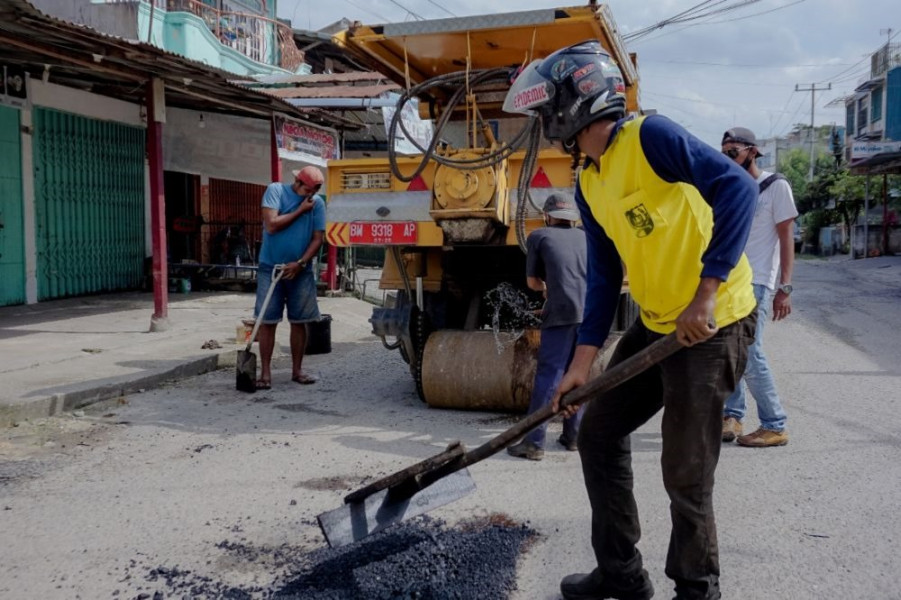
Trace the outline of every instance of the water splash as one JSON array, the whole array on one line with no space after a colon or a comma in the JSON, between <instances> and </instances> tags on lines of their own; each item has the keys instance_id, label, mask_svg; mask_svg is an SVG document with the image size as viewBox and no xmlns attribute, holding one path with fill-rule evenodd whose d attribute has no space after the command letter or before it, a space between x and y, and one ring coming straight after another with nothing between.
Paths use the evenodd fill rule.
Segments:
<instances>
[{"instance_id":1,"label":"water splash","mask_svg":"<svg viewBox=\"0 0 901 600\"><path fill-rule=\"evenodd\" d=\"M541 323L540 313L541 303L531 300L526 293L507 282L502 283L485 293L484 299L488 308L491 312L491 325L498 355L522 336L526 329L539 327Z\"/></svg>"}]
</instances>

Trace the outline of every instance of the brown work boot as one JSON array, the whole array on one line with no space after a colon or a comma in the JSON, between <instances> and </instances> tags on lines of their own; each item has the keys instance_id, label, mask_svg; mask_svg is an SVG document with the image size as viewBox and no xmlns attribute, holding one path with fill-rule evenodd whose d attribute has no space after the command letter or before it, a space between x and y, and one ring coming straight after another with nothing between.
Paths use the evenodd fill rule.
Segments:
<instances>
[{"instance_id":1,"label":"brown work boot","mask_svg":"<svg viewBox=\"0 0 901 600\"><path fill-rule=\"evenodd\" d=\"M544 450L536 445L525 439L520 442L507 448L508 454L515 457L538 461L542 460L544 456Z\"/></svg>"},{"instance_id":2,"label":"brown work boot","mask_svg":"<svg viewBox=\"0 0 901 600\"><path fill-rule=\"evenodd\" d=\"M774 431L760 428L749 434L737 437L737 444L748 447L765 447L786 445L788 442L788 434L784 431Z\"/></svg>"},{"instance_id":3,"label":"brown work boot","mask_svg":"<svg viewBox=\"0 0 901 600\"><path fill-rule=\"evenodd\" d=\"M722 442L733 442L737 437L742 435L743 429L740 421L733 417L726 417L723 422L722 437Z\"/></svg>"},{"instance_id":4,"label":"brown work boot","mask_svg":"<svg viewBox=\"0 0 901 600\"><path fill-rule=\"evenodd\" d=\"M646 571L642 569L639 574L617 582L607 580L596 569L589 574L574 574L564 577L560 586L561 594L564 600L650 600L654 594L653 587Z\"/></svg>"}]
</instances>

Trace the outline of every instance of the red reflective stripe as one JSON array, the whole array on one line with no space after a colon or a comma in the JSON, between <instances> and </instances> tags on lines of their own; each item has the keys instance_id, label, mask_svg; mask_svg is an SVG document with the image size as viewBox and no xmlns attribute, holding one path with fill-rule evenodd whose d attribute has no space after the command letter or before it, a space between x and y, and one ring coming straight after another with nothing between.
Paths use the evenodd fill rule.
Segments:
<instances>
[{"instance_id":1,"label":"red reflective stripe","mask_svg":"<svg viewBox=\"0 0 901 600\"><path fill-rule=\"evenodd\" d=\"M408 186L407 191L426 191L429 189L426 184L423 178L419 175L411 181Z\"/></svg>"},{"instance_id":2,"label":"red reflective stripe","mask_svg":"<svg viewBox=\"0 0 901 600\"><path fill-rule=\"evenodd\" d=\"M549 188L553 187L550 181L543 168L539 167L530 184L530 187L535 188Z\"/></svg>"}]
</instances>

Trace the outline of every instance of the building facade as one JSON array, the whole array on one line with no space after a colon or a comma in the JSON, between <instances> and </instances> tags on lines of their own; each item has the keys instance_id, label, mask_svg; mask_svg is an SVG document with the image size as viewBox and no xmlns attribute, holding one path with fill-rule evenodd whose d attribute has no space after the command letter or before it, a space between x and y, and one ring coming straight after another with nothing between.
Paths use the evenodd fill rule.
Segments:
<instances>
[{"instance_id":1,"label":"building facade","mask_svg":"<svg viewBox=\"0 0 901 600\"><path fill-rule=\"evenodd\" d=\"M90 31L38 10L28 0L0 0L0 199L0 307L88 294L148 288L151 260L165 264L217 262L234 259L236 250L244 260L259 240L260 202L265 183L290 176L291 163L283 160L281 173L275 174L272 125L275 114L301 117L300 112L281 100L232 83L233 79L248 79L245 67L253 67L257 75L294 72L278 66L285 54L237 33L242 22L223 15L242 6L218 2L218 54L242 66L226 73L207 53L185 57L162 43L148 44L134 37L145 33L155 40L184 39L174 24L201 21L211 35L217 24L188 11L162 10L142 2L95 3L67 0L58 6L73 8L76 23L110 31ZM153 218L163 219L167 243L155 248ZM145 10L168 24L151 31L139 17ZM164 197L162 216L154 214L155 174ZM159 137L159 159L154 166L150 139ZM152 79L159 83L158 105L150 102ZM262 2L256 10L274 16L275 7ZM320 117L310 127L330 124ZM262 34L266 28L250 28L246 31ZM260 21L275 25L273 20L260 15ZM216 236L225 237L225 253ZM245 240L234 239L240 227Z\"/></svg>"},{"instance_id":2,"label":"building facade","mask_svg":"<svg viewBox=\"0 0 901 600\"><path fill-rule=\"evenodd\" d=\"M901 173L901 43L888 43L871 56L870 74L859 84L854 93L845 99L846 117L846 128L845 145L848 159L853 170L859 174Z\"/></svg>"},{"instance_id":3,"label":"building facade","mask_svg":"<svg viewBox=\"0 0 901 600\"><path fill-rule=\"evenodd\" d=\"M310 72L303 60L303 53L296 48L290 26L276 20L276 0L104 0L99 2L91 0L34 0L32 4L46 14L69 22L87 26L107 35L150 43L169 52L239 75L250 76Z\"/></svg>"}]
</instances>

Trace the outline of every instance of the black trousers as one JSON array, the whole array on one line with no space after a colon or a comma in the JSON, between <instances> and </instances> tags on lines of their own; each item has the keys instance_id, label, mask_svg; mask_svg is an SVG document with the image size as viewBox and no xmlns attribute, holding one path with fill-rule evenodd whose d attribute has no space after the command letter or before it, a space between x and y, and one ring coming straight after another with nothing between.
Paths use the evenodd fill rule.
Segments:
<instances>
[{"instance_id":1,"label":"black trousers","mask_svg":"<svg viewBox=\"0 0 901 600\"><path fill-rule=\"evenodd\" d=\"M665 489L669 495L672 527L665 574L675 581L679 597L694 598L718 597L719 560L713 502L714 473L720 453L724 402L739 382L746 364L749 346L754 340L756 317L755 313L719 330L713 338L695 346L681 349L671 357L589 403L584 412L578 442L585 482L592 510L592 542L601 575L612 581L630 580L642 574L642 558L636 547L640 537L639 519L633 492L630 434L663 408L661 464ZM610 367L635 354L662 336L645 328L639 319L622 337L610 361Z\"/></svg>"}]
</instances>

